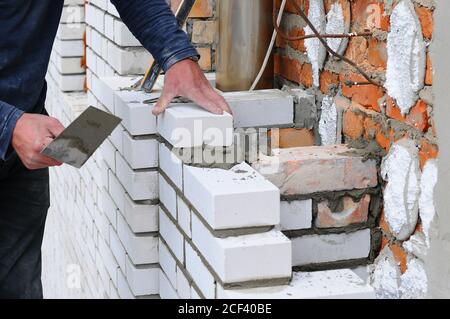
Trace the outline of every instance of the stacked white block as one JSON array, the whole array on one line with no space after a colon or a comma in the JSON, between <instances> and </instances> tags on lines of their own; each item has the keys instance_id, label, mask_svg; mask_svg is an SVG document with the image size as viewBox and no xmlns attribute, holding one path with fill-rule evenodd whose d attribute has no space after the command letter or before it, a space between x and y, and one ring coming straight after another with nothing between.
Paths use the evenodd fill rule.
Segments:
<instances>
[{"instance_id":1,"label":"stacked white block","mask_svg":"<svg viewBox=\"0 0 450 319\"><path fill-rule=\"evenodd\" d=\"M291 242L280 232L272 228L279 223L279 190L244 162L229 169L190 166L184 163L182 154L189 150L207 145L219 149L231 146L233 139L233 122L228 114L214 115L192 104L173 104L157 121L158 132L164 141L159 147L160 176L159 187L161 206L159 219L160 229L160 263L165 286L160 297L201 298L216 298L218 286L249 285L263 285L288 282L291 275Z\"/></svg>"},{"instance_id":2,"label":"stacked white block","mask_svg":"<svg viewBox=\"0 0 450 319\"><path fill-rule=\"evenodd\" d=\"M109 224L109 247L117 264L116 268L110 268L108 272L112 280L112 286L117 290L119 298L126 298L157 297L159 293L158 210L159 192L158 154L159 144L156 134L156 118L151 114L151 107L143 103L147 96L141 95L141 102L137 96L133 102L121 97L137 79L133 77L95 79L92 88L88 95L94 105L104 110L124 118L130 118L129 122L125 121L114 131L100 149L103 158L102 167L104 186L102 190L102 197L104 212ZM137 113L130 104L142 103L142 107ZM131 130L127 123L132 123L139 130ZM140 121L145 116L151 120ZM146 114L141 113L146 106ZM155 125L149 125L153 121Z\"/></svg>"},{"instance_id":3,"label":"stacked white block","mask_svg":"<svg viewBox=\"0 0 450 319\"><path fill-rule=\"evenodd\" d=\"M57 86L64 92L79 91L83 91L86 77L84 53L84 39L86 27L85 22L84 1L78 0L76 1L66 0L64 5L60 24L56 36L53 50L51 56L49 67L49 73L54 79Z\"/></svg>"}]
</instances>

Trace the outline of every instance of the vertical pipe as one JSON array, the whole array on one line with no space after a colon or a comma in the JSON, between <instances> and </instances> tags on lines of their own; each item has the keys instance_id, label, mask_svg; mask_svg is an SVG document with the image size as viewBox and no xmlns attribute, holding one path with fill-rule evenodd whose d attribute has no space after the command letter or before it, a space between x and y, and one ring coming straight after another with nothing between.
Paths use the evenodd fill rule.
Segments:
<instances>
[{"instance_id":1,"label":"vertical pipe","mask_svg":"<svg viewBox=\"0 0 450 319\"><path fill-rule=\"evenodd\" d=\"M219 40L217 56L216 84L218 89L225 91L234 91L249 90L257 75L263 63L266 52L269 46L273 30L272 19L272 0L218 0L219 32ZM273 88L273 56L269 62L258 86L257 89Z\"/></svg>"}]
</instances>

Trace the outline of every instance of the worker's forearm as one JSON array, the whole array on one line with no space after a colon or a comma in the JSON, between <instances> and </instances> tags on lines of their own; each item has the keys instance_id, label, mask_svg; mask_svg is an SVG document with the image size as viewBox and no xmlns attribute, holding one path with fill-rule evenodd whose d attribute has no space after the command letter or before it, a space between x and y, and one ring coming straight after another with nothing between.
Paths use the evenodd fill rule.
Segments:
<instances>
[{"instance_id":1,"label":"worker's forearm","mask_svg":"<svg viewBox=\"0 0 450 319\"><path fill-rule=\"evenodd\" d=\"M14 129L18 119L24 112L15 107L5 102L0 101L0 159L5 160L7 159L8 152L10 148L11 141Z\"/></svg>"},{"instance_id":2,"label":"worker's forearm","mask_svg":"<svg viewBox=\"0 0 450 319\"><path fill-rule=\"evenodd\" d=\"M122 19L131 31L142 44L150 52L161 67L165 71L179 61L192 56L197 55L197 51L192 47L187 35L178 25L177 21L165 0L110 0L116 7Z\"/></svg>"}]
</instances>

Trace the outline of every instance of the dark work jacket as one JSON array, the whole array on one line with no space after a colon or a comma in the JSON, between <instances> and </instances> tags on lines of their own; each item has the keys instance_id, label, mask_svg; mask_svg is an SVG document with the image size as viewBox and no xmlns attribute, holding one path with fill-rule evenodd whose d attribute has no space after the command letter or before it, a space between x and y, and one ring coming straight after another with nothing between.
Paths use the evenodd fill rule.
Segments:
<instances>
[{"instance_id":1,"label":"dark work jacket","mask_svg":"<svg viewBox=\"0 0 450 319\"><path fill-rule=\"evenodd\" d=\"M31 113L43 113L46 89L45 77L54 40L63 8L64 0L0 0L0 161L7 158L11 150L10 146L13 130L18 119L24 112ZM123 21L142 44L153 56L162 68L166 70L175 63L186 58L197 55L197 51L192 46L186 34L178 25L174 16L165 0L110 0L116 7Z\"/></svg>"}]
</instances>

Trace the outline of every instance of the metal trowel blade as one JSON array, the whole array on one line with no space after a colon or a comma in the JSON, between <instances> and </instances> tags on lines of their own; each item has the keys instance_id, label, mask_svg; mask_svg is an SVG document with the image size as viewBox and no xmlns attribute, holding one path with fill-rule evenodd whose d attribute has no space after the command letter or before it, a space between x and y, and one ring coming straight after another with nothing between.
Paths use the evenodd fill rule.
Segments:
<instances>
[{"instance_id":1,"label":"metal trowel blade","mask_svg":"<svg viewBox=\"0 0 450 319\"><path fill-rule=\"evenodd\" d=\"M77 168L81 168L97 149L120 123L121 119L115 116L91 106L90 106L57 137L45 148L43 149L41 153L58 161L68 164Z\"/></svg>"}]
</instances>

